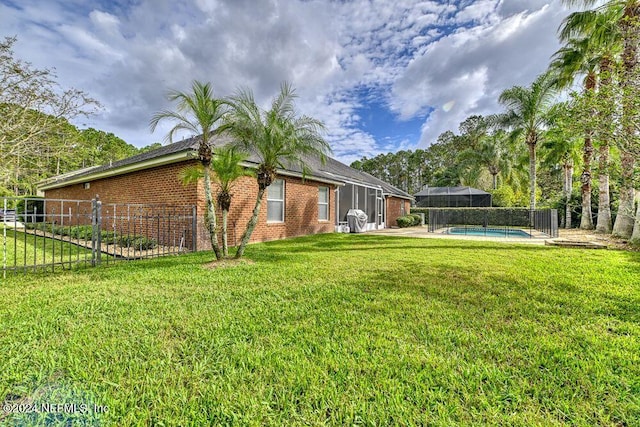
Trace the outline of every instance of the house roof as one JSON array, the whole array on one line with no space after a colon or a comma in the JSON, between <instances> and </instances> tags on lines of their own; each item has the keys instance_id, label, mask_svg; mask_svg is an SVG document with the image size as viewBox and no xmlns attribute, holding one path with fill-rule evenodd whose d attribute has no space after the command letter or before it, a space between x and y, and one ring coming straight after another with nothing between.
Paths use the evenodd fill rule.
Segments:
<instances>
[{"instance_id":1,"label":"house roof","mask_svg":"<svg viewBox=\"0 0 640 427\"><path fill-rule=\"evenodd\" d=\"M166 164L193 159L197 159L197 151L200 137L192 137L153 150L101 166L80 170L50 178L40 184L40 190L46 190L132 172ZM308 156L303 159L310 171L306 174L307 178L340 185L352 183L381 189L386 194L412 200L411 195L365 172L354 169L328 156L323 164L318 156ZM282 175L302 176L303 172L300 164L288 164L285 169L277 171ZM256 167L260 162L260 158L254 153L250 153L246 163L247 167ZM214 153L216 146L221 146L230 142L227 137L221 136L214 142Z\"/></svg>"},{"instance_id":2,"label":"house roof","mask_svg":"<svg viewBox=\"0 0 640 427\"><path fill-rule=\"evenodd\" d=\"M423 189L419 192L413 195L416 197L441 196L458 196L481 195L489 195L490 193L477 189L466 186L460 186L458 187L427 187Z\"/></svg>"}]
</instances>

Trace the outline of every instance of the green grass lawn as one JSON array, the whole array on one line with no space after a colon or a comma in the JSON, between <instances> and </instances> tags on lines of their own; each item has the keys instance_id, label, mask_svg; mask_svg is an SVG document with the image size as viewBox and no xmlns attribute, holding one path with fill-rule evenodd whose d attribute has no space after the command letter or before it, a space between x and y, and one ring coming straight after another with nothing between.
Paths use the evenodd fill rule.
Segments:
<instances>
[{"instance_id":1,"label":"green grass lawn","mask_svg":"<svg viewBox=\"0 0 640 427\"><path fill-rule=\"evenodd\" d=\"M91 250L69 243L44 237L7 227L5 239L4 225L0 224L0 269L4 266L6 252L6 264L9 270L14 271L34 270L34 265L36 270L62 268L60 267L70 268L72 264L91 263Z\"/></svg>"},{"instance_id":2,"label":"green grass lawn","mask_svg":"<svg viewBox=\"0 0 640 427\"><path fill-rule=\"evenodd\" d=\"M0 411L0 423L27 425L71 418L104 425L199 425L222 424L277 425L502 425L506 426L593 425L640 426L640 254L617 251L592 251L466 241L332 234L249 246L246 257L255 263L213 270L202 267L211 255L202 253L60 273L11 277L0 286L0 402L88 404L69 416L60 413L8 415ZM107 405L107 413L94 413L92 405Z\"/></svg>"}]
</instances>

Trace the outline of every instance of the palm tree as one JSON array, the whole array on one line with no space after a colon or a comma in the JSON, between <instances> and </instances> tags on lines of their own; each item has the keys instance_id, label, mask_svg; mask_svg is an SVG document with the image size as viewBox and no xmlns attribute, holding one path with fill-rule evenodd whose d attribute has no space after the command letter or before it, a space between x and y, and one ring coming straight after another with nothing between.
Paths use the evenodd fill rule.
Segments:
<instances>
[{"instance_id":1,"label":"palm tree","mask_svg":"<svg viewBox=\"0 0 640 427\"><path fill-rule=\"evenodd\" d=\"M500 130L493 133L485 135L478 140L475 149L470 148L460 153L458 158L460 162L467 165L471 169L477 171L484 167L488 171L492 178L492 190L498 189L498 175L509 168L508 162L509 158L506 148L507 140L507 136L504 131Z\"/></svg>"},{"instance_id":2,"label":"palm tree","mask_svg":"<svg viewBox=\"0 0 640 427\"><path fill-rule=\"evenodd\" d=\"M160 121L167 120L176 123L167 135L166 139L172 141L175 134L180 131L187 131L199 136L199 142L198 155L203 169L206 210L205 221L210 237L211 245L217 260L221 258L221 254L217 234L216 217L211 187L210 171L213 154L212 145L212 140L221 130L220 126L227 111L226 103L221 100L214 98L210 83L204 84L198 81L193 81L190 93L178 91L169 91L168 100L177 103L176 111L165 110L155 113L150 122L150 126L152 133Z\"/></svg>"},{"instance_id":3,"label":"palm tree","mask_svg":"<svg viewBox=\"0 0 640 427\"><path fill-rule=\"evenodd\" d=\"M563 196L565 200L565 214L564 227L567 229L571 228L572 220L571 200L573 185L573 173L574 167L580 160L579 151L580 153L579 139L572 135L567 130L571 127L566 124L570 117L567 103L559 103L552 109L551 116L551 124L550 128L545 135L545 142L542 146L545 148L544 161L549 165L560 165L563 172Z\"/></svg>"},{"instance_id":4,"label":"palm tree","mask_svg":"<svg viewBox=\"0 0 640 427\"><path fill-rule=\"evenodd\" d=\"M557 52L551 66L563 77L565 84L570 84L577 74L593 74L597 79L599 98L608 96L612 82L613 58L619 53L620 39L619 29L611 22L616 20L611 11L587 10L573 13L564 20L560 32L560 40L567 42L567 46ZM611 218L609 175L610 141L614 136L605 130L606 126L598 125L594 131L599 141L599 159L598 170L599 184L598 213L596 231L603 233L611 233ZM594 119L598 122L612 123L613 119L610 107L593 112ZM583 189L583 210L585 207L585 189Z\"/></svg>"},{"instance_id":5,"label":"palm tree","mask_svg":"<svg viewBox=\"0 0 640 427\"><path fill-rule=\"evenodd\" d=\"M634 226L634 193L632 180L635 163L633 152L638 144L635 137L635 130L632 123L637 120L638 112L634 106L635 95L640 91L640 83L636 77L638 73L638 46L640 42L640 0L610 0L595 8L591 13L605 13L609 18L607 25L615 30L613 34L617 34L622 45L622 74L619 80L622 93L622 136L618 143L621 150L622 182L620 193L620 203L613 230L614 234L628 239L632 234ZM564 4L592 6L600 2L597 0L563 0Z\"/></svg>"},{"instance_id":6,"label":"palm tree","mask_svg":"<svg viewBox=\"0 0 640 427\"><path fill-rule=\"evenodd\" d=\"M304 160L306 156L318 156L323 163L331 148L321 135L325 126L318 120L305 116L298 116L295 109L295 90L288 84L283 82L279 95L273 100L269 110L263 110L256 103L252 92L248 90L240 90L228 100L231 109L231 113L225 127L234 140L234 144L246 151L254 154L259 160L256 176L258 187L257 197L253 213L242 236L240 245L236 253L236 258L242 257L246 246L257 223L263 197L267 188L277 176L277 170L295 164L300 165L304 176L309 170Z\"/></svg>"},{"instance_id":7,"label":"palm tree","mask_svg":"<svg viewBox=\"0 0 640 427\"><path fill-rule=\"evenodd\" d=\"M529 152L530 203L530 209L534 211L536 204L536 148L541 139L547 123L547 115L553 104L555 93L550 74L545 73L539 76L528 88L517 86L503 91L499 98L499 102L507 107L507 112L499 116L499 121L506 127L511 130L511 137L515 140L524 140Z\"/></svg>"},{"instance_id":8,"label":"palm tree","mask_svg":"<svg viewBox=\"0 0 640 427\"><path fill-rule=\"evenodd\" d=\"M216 149L213 156L210 169L213 174L213 179L216 183L218 187L216 198L217 204L222 213L222 253L223 257L228 257L228 216L232 200L232 191L234 183L241 177L254 175L252 171L244 166L243 163L248 158L247 154L230 145L225 145ZM183 169L183 182L186 184L195 182L204 177L204 169L201 167Z\"/></svg>"},{"instance_id":9,"label":"palm tree","mask_svg":"<svg viewBox=\"0 0 640 427\"><path fill-rule=\"evenodd\" d=\"M571 39L567 41L567 45L555 53L550 69L554 76L554 83L558 88L563 89L571 85L577 74L584 74L584 92L592 94L596 89L597 79L597 68L600 61L598 57L593 54L593 50L590 45L591 38ZM594 229L591 206L591 183L592 179L591 164L594 152L593 137L593 129L587 128L584 135L582 171L580 178L581 183L582 211L580 229Z\"/></svg>"},{"instance_id":10,"label":"palm tree","mask_svg":"<svg viewBox=\"0 0 640 427\"><path fill-rule=\"evenodd\" d=\"M231 205L233 184L240 178L246 176L254 176L253 171L243 166L242 163L247 159L248 155L244 152L231 145L227 145L217 149L211 165L214 174L219 187L217 198L218 205L222 212L222 248L224 257L228 257L228 235L227 231L228 225L228 215Z\"/></svg>"}]
</instances>

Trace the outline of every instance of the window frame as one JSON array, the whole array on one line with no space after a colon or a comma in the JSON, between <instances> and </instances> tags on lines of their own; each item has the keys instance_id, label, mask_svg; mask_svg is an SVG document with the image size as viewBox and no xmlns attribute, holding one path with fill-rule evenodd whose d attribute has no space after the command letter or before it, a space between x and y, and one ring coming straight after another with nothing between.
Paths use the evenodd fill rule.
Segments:
<instances>
[{"instance_id":1,"label":"window frame","mask_svg":"<svg viewBox=\"0 0 640 427\"><path fill-rule=\"evenodd\" d=\"M281 224L285 222L286 195L286 181L283 179L274 179L269 187L267 187L267 224ZM281 214L281 219L277 220L269 219L269 209L270 201L272 205L274 203L278 203L282 205ZM270 198L269 188L274 184L278 182L282 182L282 199Z\"/></svg>"},{"instance_id":2,"label":"window frame","mask_svg":"<svg viewBox=\"0 0 640 427\"><path fill-rule=\"evenodd\" d=\"M330 188L327 186L318 186L318 222L330 222ZM321 210L320 209L321 206L326 206L326 218L321 218L320 215ZM326 195L326 202L321 201L320 197L323 192L323 189Z\"/></svg>"}]
</instances>

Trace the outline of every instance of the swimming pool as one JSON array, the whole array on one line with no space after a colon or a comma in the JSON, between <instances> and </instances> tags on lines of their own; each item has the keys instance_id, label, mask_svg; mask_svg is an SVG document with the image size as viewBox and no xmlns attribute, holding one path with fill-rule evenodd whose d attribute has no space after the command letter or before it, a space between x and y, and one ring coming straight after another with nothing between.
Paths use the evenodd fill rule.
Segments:
<instances>
[{"instance_id":1,"label":"swimming pool","mask_svg":"<svg viewBox=\"0 0 640 427\"><path fill-rule=\"evenodd\" d=\"M518 238L531 238L532 236L528 233L519 229L504 229L494 228L472 227L468 228L462 227L452 227L448 229L447 234L458 235L483 236L489 237Z\"/></svg>"}]
</instances>

